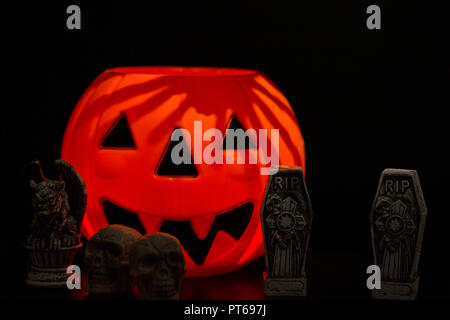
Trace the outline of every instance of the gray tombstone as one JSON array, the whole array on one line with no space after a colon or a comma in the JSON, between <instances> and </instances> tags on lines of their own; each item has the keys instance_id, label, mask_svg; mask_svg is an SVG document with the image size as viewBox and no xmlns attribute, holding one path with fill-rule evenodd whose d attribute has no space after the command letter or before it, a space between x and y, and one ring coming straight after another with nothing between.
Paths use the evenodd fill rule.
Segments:
<instances>
[{"instance_id":1,"label":"gray tombstone","mask_svg":"<svg viewBox=\"0 0 450 320\"><path fill-rule=\"evenodd\" d=\"M370 215L370 223L374 260L381 270L381 289L372 289L372 297L378 299L414 300L417 295L419 282L418 269L423 235L427 211L418 176L416 170L390 169L385 169L381 175L376 195Z\"/></svg>"},{"instance_id":2,"label":"gray tombstone","mask_svg":"<svg viewBox=\"0 0 450 320\"><path fill-rule=\"evenodd\" d=\"M313 212L301 167L292 167L280 166L278 172L269 177L264 200L261 209L261 219L265 250L265 259L267 271L264 275L264 291L266 296L306 296L306 286L305 263L311 227Z\"/></svg>"}]
</instances>

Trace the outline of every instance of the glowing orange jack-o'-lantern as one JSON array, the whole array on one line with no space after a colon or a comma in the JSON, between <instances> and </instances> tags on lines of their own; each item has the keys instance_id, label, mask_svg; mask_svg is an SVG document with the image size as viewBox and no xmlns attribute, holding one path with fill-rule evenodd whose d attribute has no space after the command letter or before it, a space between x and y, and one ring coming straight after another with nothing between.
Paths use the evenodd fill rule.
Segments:
<instances>
[{"instance_id":1,"label":"glowing orange jack-o'-lantern","mask_svg":"<svg viewBox=\"0 0 450 320\"><path fill-rule=\"evenodd\" d=\"M172 164L170 151L174 144L170 139L175 128L183 128L194 134L194 121L202 121L203 132L213 127L225 133L227 128L279 129L279 143L275 150L279 157L279 165L304 166L305 160L303 140L295 115L287 100L274 85L261 73L250 70L214 68L151 67L128 67L107 70L94 81L81 98L71 117L65 133L62 149L62 158L72 164L85 180L88 194L88 203L82 227L83 234L88 238L104 226L114 223L124 224L135 228L142 233L160 231L171 233L181 241L186 258L187 276L205 276L229 272L247 264L264 253L259 214L267 177L260 172L261 162L254 164L199 164L198 154L191 152L195 163L178 165ZM247 142L247 150L235 150L224 147L223 152L238 157L245 153L258 152L256 143L251 148ZM193 150L192 142L186 139L189 150Z\"/></svg>"}]
</instances>

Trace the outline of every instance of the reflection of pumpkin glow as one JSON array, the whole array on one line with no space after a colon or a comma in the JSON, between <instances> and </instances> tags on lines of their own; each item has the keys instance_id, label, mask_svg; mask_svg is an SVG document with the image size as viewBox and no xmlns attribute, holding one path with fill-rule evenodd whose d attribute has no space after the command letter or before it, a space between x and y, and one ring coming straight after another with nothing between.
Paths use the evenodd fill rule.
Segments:
<instances>
[{"instance_id":1,"label":"reflection of pumpkin glow","mask_svg":"<svg viewBox=\"0 0 450 320\"><path fill-rule=\"evenodd\" d=\"M263 253L262 235L259 215L267 177L260 175L261 164L195 164L198 173L197 177L161 176L156 173L167 148L172 133L175 128L186 129L193 133L194 120L201 120L204 131L215 127L224 133L232 116L236 117L245 129L279 129L279 147L276 151L279 156L280 165L294 165L304 167L305 159L303 140L295 115L285 97L264 75L252 70L213 68L130 67L107 70L96 79L86 91L73 112L65 133L62 149L62 158L72 164L84 179L88 193L88 204L82 227L83 233L88 238L108 223L102 208L102 201L109 201L137 216L147 232L157 231L164 221L188 221L197 238L206 240L215 217L249 202L254 204L250 221L238 239L219 229L202 264L196 264L184 249L188 271L187 276L206 276L232 271L251 262ZM102 142L121 116L125 116L136 148L102 147ZM238 150L224 150L224 153L238 153Z\"/></svg>"}]
</instances>

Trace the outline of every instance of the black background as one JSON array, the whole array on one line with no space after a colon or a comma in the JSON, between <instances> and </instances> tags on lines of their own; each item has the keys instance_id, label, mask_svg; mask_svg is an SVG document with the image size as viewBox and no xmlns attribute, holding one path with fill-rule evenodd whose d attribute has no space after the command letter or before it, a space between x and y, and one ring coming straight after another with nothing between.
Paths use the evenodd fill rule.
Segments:
<instances>
[{"instance_id":1,"label":"black background","mask_svg":"<svg viewBox=\"0 0 450 320\"><path fill-rule=\"evenodd\" d=\"M11 54L3 61L9 86L3 108L2 139L5 143L4 185L6 192L3 233L7 256L2 262L8 273L9 297L22 297L25 260L21 247L31 219L30 197L23 167L35 157L46 163L59 157L64 129L77 100L94 78L107 68L132 65L176 65L240 67L260 70L276 83L294 107L306 144L306 177L315 215L308 260L309 294L311 298L369 298L365 270L372 263L369 224L369 214L381 171L386 167L418 170L428 210L420 269L421 280L419 299L449 298L448 262L449 240L448 140L446 110L449 106L449 7L443 2L399 3L340 1L293 1L289 4L254 2L229 3L197 2L168 3L149 1L145 4L123 1L112 4L61 1L57 4L36 3L32 5L19 4L3 11L7 23L4 52ZM366 29L366 7L374 3L382 8L382 30ZM66 29L66 7L71 4L81 5L82 30ZM258 261L247 269L262 272L262 261Z\"/></svg>"}]
</instances>

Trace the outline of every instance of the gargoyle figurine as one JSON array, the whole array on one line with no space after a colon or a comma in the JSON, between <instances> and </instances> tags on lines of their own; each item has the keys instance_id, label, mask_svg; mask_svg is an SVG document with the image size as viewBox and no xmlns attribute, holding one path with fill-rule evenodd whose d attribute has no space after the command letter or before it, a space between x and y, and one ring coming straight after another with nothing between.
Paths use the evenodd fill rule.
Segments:
<instances>
[{"instance_id":1,"label":"gargoyle figurine","mask_svg":"<svg viewBox=\"0 0 450 320\"><path fill-rule=\"evenodd\" d=\"M31 233L27 240L27 244L34 247L55 249L63 247L69 247L78 244L80 240L80 225L85 210L87 197L84 182L72 166L62 160L56 160L54 164L55 168L60 175L61 180L49 180L43 175L40 161L35 161L31 163L33 174L30 184L33 192L32 204L34 215L31 227Z\"/></svg>"},{"instance_id":2,"label":"gargoyle figurine","mask_svg":"<svg viewBox=\"0 0 450 320\"><path fill-rule=\"evenodd\" d=\"M27 238L25 246L29 254L31 266L26 281L30 286L51 287L65 286L67 277L66 268L71 264L76 253L82 245L80 241L80 226L86 208L87 194L83 180L71 165L62 160L56 160L53 165L60 176L60 180L50 180L44 176L40 162L35 160L31 164L31 177L30 184L32 191L32 206L34 214L30 234Z\"/></svg>"}]
</instances>

